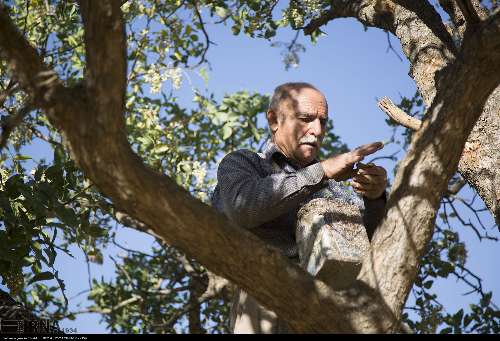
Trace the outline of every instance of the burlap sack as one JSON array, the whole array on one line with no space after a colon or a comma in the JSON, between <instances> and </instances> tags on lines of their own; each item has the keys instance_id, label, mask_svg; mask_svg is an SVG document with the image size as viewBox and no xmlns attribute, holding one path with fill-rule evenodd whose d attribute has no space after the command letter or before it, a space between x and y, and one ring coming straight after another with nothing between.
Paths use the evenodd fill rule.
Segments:
<instances>
[{"instance_id":1,"label":"burlap sack","mask_svg":"<svg viewBox=\"0 0 500 341\"><path fill-rule=\"evenodd\" d=\"M328 283L335 289L343 289L348 287L356 278L360 271L362 262L370 246L359 207L335 198L316 198L306 204L298 211L297 220L296 237L300 261L300 265L310 273Z\"/></svg>"}]
</instances>

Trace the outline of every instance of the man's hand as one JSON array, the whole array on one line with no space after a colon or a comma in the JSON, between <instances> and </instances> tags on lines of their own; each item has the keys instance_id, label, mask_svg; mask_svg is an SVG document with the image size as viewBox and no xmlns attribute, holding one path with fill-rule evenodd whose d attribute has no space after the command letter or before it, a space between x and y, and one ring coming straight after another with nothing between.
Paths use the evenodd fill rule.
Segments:
<instances>
[{"instance_id":1,"label":"man's hand","mask_svg":"<svg viewBox=\"0 0 500 341\"><path fill-rule=\"evenodd\" d=\"M387 183L387 174L386 170L382 167L371 164L365 165L361 163L358 163L358 167L353 178L351 182L353 188L355 192L361 194L365 197L369 199L376 199L380 197L385 190Z\"/></svg>"},{"instance_id":2,"label":"man's hand","mask_svg":"<svg viewBox=\"0 0 500 341\"><path fill-rule=\"evenodd\" d=\"M355 175L354 164L363 160L365 156L372 154L383 148L384 145L381 141L360 146L349 152L334 156L322 161L321 164L327 178L337 181L343 181L351 178Z\"/></svg>"}]
</instances>

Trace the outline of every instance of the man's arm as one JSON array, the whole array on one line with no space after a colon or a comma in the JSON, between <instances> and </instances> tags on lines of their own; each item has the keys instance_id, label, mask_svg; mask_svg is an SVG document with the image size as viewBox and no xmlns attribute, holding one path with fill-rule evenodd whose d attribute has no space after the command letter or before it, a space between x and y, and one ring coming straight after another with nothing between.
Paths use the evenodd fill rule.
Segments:
<instances>
[{"instance_id":1,"label":"man's arm","mask_svg":"<svg viewBox=\"0 0 500 341\"><path fill-rule=\"evenodd\" d=\"M260 157L255 153L245 150L241 150L228 154L221 162L217 171L218 190L214 198L214 205L233 221L244 228L252 228L274 219L287 212L313 192L324 186L324 172L319 162L292 173L282 172L266 176L261 176L260 167Z\"/></svg>"},{"instance_id":2,"label":"man's arm","mask_svg":"<svg viewBox=\"0 0 500 341\"><path fill-rule=\"evenodd\" d=\"M381 221L385 214L386 196L385 191L380 198L376 199L369 199L363 196L364 206L365 208L363 214L363 222L366 229L369 240L371 241L373 235L377 227Z\"/></svg>"}]
</instances>

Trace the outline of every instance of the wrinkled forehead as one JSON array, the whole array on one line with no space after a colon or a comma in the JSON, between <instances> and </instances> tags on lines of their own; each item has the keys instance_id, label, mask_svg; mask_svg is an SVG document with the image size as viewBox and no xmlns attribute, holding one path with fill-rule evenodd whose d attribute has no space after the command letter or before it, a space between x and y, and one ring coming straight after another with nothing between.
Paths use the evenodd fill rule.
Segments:
<instances>
[{"instance_id":1,"label":"wrinkled forehead","mask_svg":"<svg viewBox=\"0 0 500 341\"><path fill-rule=\"evenodd\" d=\"M299 113L311 113L327 115L328 113L328 105L326 99L323 94L319 91L315 89L309 88L300 88L302 89L291 90L289 98L286 99L284 105L288 111Z\"/></svg>"}]
</instances>

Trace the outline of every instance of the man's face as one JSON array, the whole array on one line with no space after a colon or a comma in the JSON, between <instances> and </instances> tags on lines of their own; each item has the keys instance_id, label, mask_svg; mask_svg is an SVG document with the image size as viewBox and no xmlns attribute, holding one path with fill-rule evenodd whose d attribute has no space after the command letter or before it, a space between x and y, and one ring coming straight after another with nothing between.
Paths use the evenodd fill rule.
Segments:
<instances>
[{"instance_id":1,"label":"man's face","mask_svg":"<svg viewBox=\"0 0 500 341\"><path fill-rule=\"evenodd\" d=\"M328 112L326 100L320 92L314 89L308 88L304 88L291 92L291 98L280 104L281 115L278 115L278 122L271 128L275 130L274 141L280 150L289 158L297 162L304 167L311 163L317 157L324 136L326 131L326 126L328 119Z\"/></svg>"}]
</instances>

